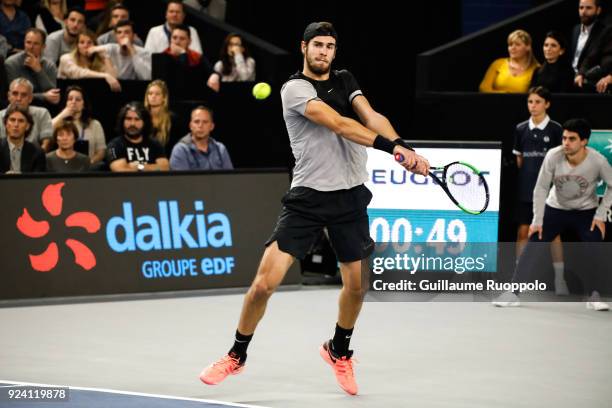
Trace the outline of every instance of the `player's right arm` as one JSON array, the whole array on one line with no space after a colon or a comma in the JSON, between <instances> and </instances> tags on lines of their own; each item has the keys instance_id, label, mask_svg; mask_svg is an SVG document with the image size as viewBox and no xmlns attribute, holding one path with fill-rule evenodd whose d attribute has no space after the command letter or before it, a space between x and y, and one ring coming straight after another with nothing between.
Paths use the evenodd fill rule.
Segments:
<instances>
[{"instance_id":1,"label":"player's right arm","mask_svg":"<svg viewBox=\"0 0 612 408\"><path fill-rule=\"evenodd\" d=\"M338 135L358 144L369 147L374 146L375 140L379 135L355 120L341 115L326 103L317 99L312 99L307 104L304 116L316 124L326 127ZM398 145L394 145L393 154L399 153L403 155L405 159L402 164L405 168L414 173L427 175L429 169L429 165L426 160L422 160L415 152Z\"/></svg>"}]
</instances>

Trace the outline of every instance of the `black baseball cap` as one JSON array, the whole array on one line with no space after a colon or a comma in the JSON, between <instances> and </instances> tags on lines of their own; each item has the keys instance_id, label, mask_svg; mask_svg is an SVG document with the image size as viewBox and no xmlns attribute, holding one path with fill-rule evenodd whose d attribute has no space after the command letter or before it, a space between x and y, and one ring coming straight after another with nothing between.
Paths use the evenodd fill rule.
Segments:
<instances>
[{"instance_id":1,"label":"black baseball cap","mask_svg":"<svg viewBox=\"0 0 612 408\"><path fill-rule=\"evenodd\" d=\"M305 30L303 36L303 41L308 42L313 38L317 36L330 36L337 40L338 40L337 32L331 23L327 22L313 22L308 25Z\"/></svg>"}]
</instances>

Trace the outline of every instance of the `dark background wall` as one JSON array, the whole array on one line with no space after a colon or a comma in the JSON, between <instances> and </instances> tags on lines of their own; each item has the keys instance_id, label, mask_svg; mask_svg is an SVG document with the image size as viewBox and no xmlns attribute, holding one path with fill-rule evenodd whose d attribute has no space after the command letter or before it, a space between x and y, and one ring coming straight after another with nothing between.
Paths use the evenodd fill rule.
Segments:
<instances>
[{"instance_id":1,"label":"dark background wall","mask_svg":"<svg viewBox=\"0 0 612 408\"><path fill-rule=\"evenodd\" d=\"M307 24L313 21L331 21L339 32L339 46L337 58L334 64L335 68L347 68L354 73L365 94L376 109L386 114L401 134L408 132L410 119L414 101L416 54L459 37L461 32L461 2L456 0L440 2L440 7L433 7L429 2L399 2L395 1L357 2L344 0L336 1L315 0L306 2L291 2L290 6L285 2L271 1L242 0L228 1L227 22L240 27L288 51L291 55L291 66L288 75L302 68L302 58L299 48L302 33Z\"/></svg>"},{"instance_id":2,"label":"dark background wall","mask_svg":"<svg viewBox=\"0 0 612 408\"><path fill-rule=\"evenodd\" d=\"M462 0L462 31L463 35L469 34L484 28L492 24L513 16L527 10L533 5L534 1L530 0Z\"/></svg>"}]
</instances>

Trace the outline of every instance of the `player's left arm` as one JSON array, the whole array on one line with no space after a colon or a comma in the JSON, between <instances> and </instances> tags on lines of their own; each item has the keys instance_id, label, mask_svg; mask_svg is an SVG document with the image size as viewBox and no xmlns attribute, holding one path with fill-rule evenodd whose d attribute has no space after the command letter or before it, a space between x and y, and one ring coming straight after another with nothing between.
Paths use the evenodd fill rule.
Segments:
<instances>
[{"instance_id":1,"label":"player's left arm","mask_svg":"<svg viewBox=\"0 0 612 408\"><path fill-rule=\"evenodd\" d=\"M387 117L374 110L365 96L361 94L355 97L352 101L352 106L354 111L358 116L361 122L365 127L390 140L394 141L400 137L393 127ZM423 157L417 154L416 155L417 161L425 163L424 166L429 167L428 161Z\"/></svg>"},{"instance_id":2,"label":"player's left arm","mask_svg":"<svg viewBox=\"0 0 612 408\"><path fill-rule=\"evenodd\" d=\"M399 136L388 119L383 115L374 110L365 96L361 95L357 95L352 102L353 109L358 116L363 125L367 128L391 140L399 139Z\"/></svg>"}]
</instances>

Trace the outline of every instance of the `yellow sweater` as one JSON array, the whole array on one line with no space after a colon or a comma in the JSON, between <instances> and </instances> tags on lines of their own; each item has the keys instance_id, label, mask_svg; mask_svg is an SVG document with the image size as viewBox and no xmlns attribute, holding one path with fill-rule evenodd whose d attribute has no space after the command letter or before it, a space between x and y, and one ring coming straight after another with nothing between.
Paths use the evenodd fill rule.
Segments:
<instances>
[{"instance_id":1,"label":"yellow sweater","mask_svg":"<svg viewBox=\"0 0 612 408\"><path fill-rule=\"evenodd\" d=\"M501 58L494 61L489 67L479 87L479 91L485 93L527 93L533 73L538 66L537 62L535 62L521 74L517 76L512 75L510 71L508 58Z\"/></svg>"}]
</instances>

